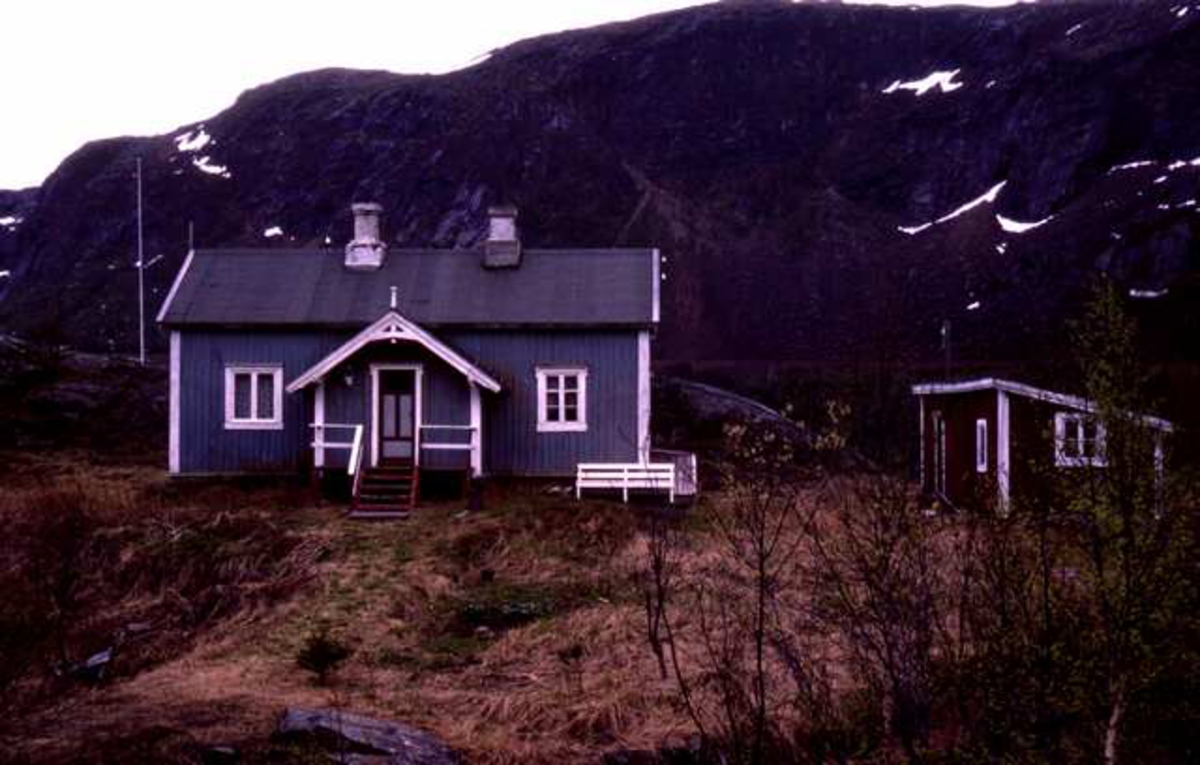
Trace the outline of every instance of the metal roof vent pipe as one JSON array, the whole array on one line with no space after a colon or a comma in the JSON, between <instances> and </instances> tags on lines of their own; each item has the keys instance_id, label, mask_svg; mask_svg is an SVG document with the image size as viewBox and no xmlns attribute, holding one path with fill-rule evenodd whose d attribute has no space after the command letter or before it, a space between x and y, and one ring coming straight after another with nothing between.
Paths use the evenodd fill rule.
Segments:
<instances>
[{"instance_id":1,"label":"metal roof vent pipe","mask_svg":"<svg viewBox=\"0 0 1200 765\"><path fill-rule=\"evenodd\" d=\"M484 253L483 264L485 268L518 268L521 261L521 245L516 224L517 208L511 204L488 207L489 222L487 239L484 243Z\"/></svg>"},{"instance_id":2,"label":"metal roof vent pipe","mask_svg":"<svg viewBox=\"0 0 1200 765\"><path fill-rule=\"evenodd\" d=\"M354 239L346 245L345 256L345 267L352 269L377 269L382 266L387 247L380 237L380 219L383 207L375 203L356 203L351 205L354 216Z\"/></svg>"}]
</instances>

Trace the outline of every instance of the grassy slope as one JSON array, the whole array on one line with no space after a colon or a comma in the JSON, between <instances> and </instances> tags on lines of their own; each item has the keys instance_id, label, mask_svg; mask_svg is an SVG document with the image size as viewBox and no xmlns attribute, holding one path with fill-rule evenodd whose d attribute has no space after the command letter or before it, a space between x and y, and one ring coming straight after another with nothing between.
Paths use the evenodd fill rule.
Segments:
<instances>
[{"instance_id":1,"label":"grassy slope","mask_svg":"<svg viewBox=\"0 0 1200 765\"><path fill-rule=\"evenodd\" d=\"M144 503L146 515L192 517L208 511L247 516L296 538L294 548L325 550L306 582L284 597L241 600L239 609L176 636L141 673L114 680L97 689L74 689L16 719L8 743L17 757L39 762L192 758L201 745L232 743L254 758L266 755L266 740L283 705L324 705L334 702L358 712L389 717L428 728L468 754L471 762L593 762L599 749L654 746L688 730L644 642L643 619L634 573L641 542L634 516L620 505L549 496L513 488L492 490L483 513L462 514L460 503L426 505L408 522L372 524L343 520L338 506L322 505L294 489L168 485L157 467L121 464L88 465L88 454L29 460L19 467L29 490L50 480L117 486L157 501ZM317 688L294 662L304 638L320 625L356 649L330 688ZM106 610L132 614L149 596L144 592L102 601ZM153 527L154 518L124 521L134 529ZM496 622L531 619L508 630ZM491 633L474 629L479 621L496 625Z\"/></svg>"}]
</instances>

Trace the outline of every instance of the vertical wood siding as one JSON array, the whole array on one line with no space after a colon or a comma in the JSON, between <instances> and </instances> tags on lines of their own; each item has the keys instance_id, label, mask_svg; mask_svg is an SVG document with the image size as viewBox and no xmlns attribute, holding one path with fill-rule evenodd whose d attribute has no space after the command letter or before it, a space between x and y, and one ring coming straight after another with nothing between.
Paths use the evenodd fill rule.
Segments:
<instances>
[{"instance_id":1,"label":"vertical wood siding","mask_svg":"<svg viewBox=\"0 0 1200 765\"><path fill-rule=\"evenodd\" d=\"M549 476L573 475L577 462L636 461L638 419L637 332L531 331L445 331L440 336L498 379L504 389L498 394L483 393L484 441L484 470L487 474ZM560 365L588 367L587 432L537 432L536 367Z\"/></svg>"},{"instance_id":2,"label":"vertical wood siding","mask_svg":"<svg viewBox=\"0 0 1200 765\"><path fill-rule=\"evenodd\" d=\"M637 333L626 332L458 330L435 333L500 381L504 389L498 394L483 392L483 469L486 474L570 476L579 461L636 461L638 420ZM181 355L181 473L297 472L311 464L313 391L283 395L284 429L274 431L224 430L224 368L231 364L283 364L285 386L354 334L350 332L289 331L188 330ZM469 389L463 376L420 347L379 345L364 350L327 377L325 409L327 423L365 424L365 446L370 449L370 363L419 363L424 366L423 423L469 425ZM588 367L587 432L537 432L536 367L575 364ZM422 466L434 468L467 468L468 451L424 451ZM443 442L466 442L465 431L426 431L423 438ZM329 451L326 458L329 467L345 467L346 452ZM349 440L349 432L330 432L331 440Z\"/></svg>"},{"instance_id":3,"label":"vertical wood siding","mask_svg":"<svg viewBox=\"0 0 1200 765\"><path fill-rule=\"evenodd\" d=\"M182 473L296 472L311 462L311 436L312 394L283 395L283 430L226 430L224 426L224 370L229 364L283 365L285 385L345 340L345 334L305 332L185 331L180 362L180 468Z\"/></svg>"}]
</instances>

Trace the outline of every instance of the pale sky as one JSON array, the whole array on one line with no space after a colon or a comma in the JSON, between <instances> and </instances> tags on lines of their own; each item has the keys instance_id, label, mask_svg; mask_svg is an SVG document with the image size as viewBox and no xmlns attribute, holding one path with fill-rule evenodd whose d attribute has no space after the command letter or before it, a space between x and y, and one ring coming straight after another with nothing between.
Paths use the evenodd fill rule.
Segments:
<instances>
[{"instance_id":1,"label":"pale sky","mask_svg":"<svg viewBox=\"0 0 1200 765\"><path fill-rule=\"evenodd\" d=\"M298 72L332 66L407 72L441 72L457 69L490 50L527 37L700 4L697 0L355 0L339 3L288 0L12 0L4 4L0 29L0 189L38 185L65 157L89 140L121 135L154 135L209 117L232 104L237 95L250 87ZM874 0L889 5L942 5L947 0ZM957 0L962 5L1009 6L1015 0Z\"/></svg>"}]
</instances>

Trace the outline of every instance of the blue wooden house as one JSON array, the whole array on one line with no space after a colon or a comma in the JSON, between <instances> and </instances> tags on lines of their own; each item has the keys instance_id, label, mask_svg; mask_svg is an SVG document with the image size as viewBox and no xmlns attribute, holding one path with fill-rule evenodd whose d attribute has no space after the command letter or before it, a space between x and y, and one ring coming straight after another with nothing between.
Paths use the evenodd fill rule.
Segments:
<instances>
[{"instance_id":1,"label":"blue wooden house","mask_svg":"<svg viewBox=\"0 0 1200 765\"><path fill-rule=\"evenodd\" d=\"M487 239L474 249L389 249L380 237L379 205L355 204L354 239L343 249L257 249L195 250L188 255L157 317L170 336L169 471L178 475L344 471L353 478L355 502L360 511L403 511L414 503L423 471L459 471L470 476L572 476L581 465L648 464L650 440L650 344L659 319L659 255L654 249L526 249L519 240L514 207L490 208Z\"/></svg>"}]
</instances>

